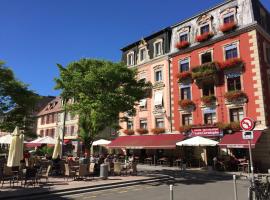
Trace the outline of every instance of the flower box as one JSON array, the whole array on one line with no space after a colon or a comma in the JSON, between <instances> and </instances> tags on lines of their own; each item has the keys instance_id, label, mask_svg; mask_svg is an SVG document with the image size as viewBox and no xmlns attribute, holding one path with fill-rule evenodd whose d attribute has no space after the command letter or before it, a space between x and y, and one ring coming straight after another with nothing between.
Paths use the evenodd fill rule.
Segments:
<instances>
[{"instance_id":1,"label":"flower box","mask_svg":"<svg viewBox=\"0 0 270 200\"><path fill-rule=\"evenodd\" d=\"M233 131L237 131L241 130L240 122L232 122L229 124L229 128Z\"/></svg>"},{"instance_id":2,"label":"flower box","mask_svg":"<svg viewBox=\"0 0 270 200\"><path fill-rule=\"evenodd\" d=\"M244 101L245 103L248 98L247 94L241 91L237 90L235 91L230 91L226 93L225 94L224 96L227 101L230 102L242 102Z\"/></svg>"},{"instance_id":3,"label":"flower box","mask_svg":"<svg viewBox=\"0 0 270 200\"><path fill-rule=\"evenodd\" d=\"M203 103L205 106L209 106L213 105L216 100L216 97L213 95L209 95L211 96L203 96L201 99Z\"/></svg>"},{"instance_id":4,"label":"flower box","mask_svg":"<svg viewBox=\"0 0 270 200\"><path fill-rule=\"evenodd\" d=\"M181 49L187 48L190 44L188 41L183 41L176 43L175 47L180 50Z\"/></svg>"},{"instance_id":5,"label":"flower box","mask_svg":"<svg viewBox=\"0 0 270 200\"><path fill-rule=\"evenodd\" d=\"M139 128L141 129L136 129L136 132L140 134L147 134L149 131L146 129L145 129Z\"/></svg>"},{"instance_id":6,"label":"flower box","mask_svg":"<svg viewBox=\"0 0 270 200\"><path fill-rule=\"evenodd\" d=\"M179 129L179 132L182 133L187 133L191 131L192 125L183 125L185 126L181 126Z\"/></svg>"},{"instance_id":7,"label":"flower box","mask_svg":"<svg viewBox=\"0 0 270 200\"><path fill-rule=\"evenodd\" d=\"M134 130L128 129L127 129L123 131L124 134L129 135L134 135Z\"/></svg>"},{"instance_id":8,"label":"flower box","mask_svg":"<svg viewBox=\"0 0 270 200\"><path fill-rule=\"evenodd\" d=\"M194 110L196 106L194 102L193 101L188 99L183 99L185 100L180 100L179 103L179 105L182 109L187 110L187 109L190 110Z\"/></svg>"},{"instance_id":9,"label":"flower box","mask_svg":"<svg viewBox=\"0 0 270 200\"><path fill-rule=\"evenodd\" d=\"M224 33L230 32L231 31L237 28L237 24L234 22L230 22L232 23L226 23L220 26L219 30L223 32Z\"/></svg>"},{"instance_id":10,"label":"flower box","mask_svg":"<svg viewBox=\"0 0 270 200\"><path fill-rule=\"evenodd\" d=\"M211 62L209 63L205 63L199 66L195 67L192 68L192 77L193 79L204 78L217 73L219 69L219 63L215 62Z\"/></svg>"},{"instance_id":11,"label":"flower box","mask_svg":"<svg viewBox=\"0 0 270 200\"><path fill-rule=\"evenodd\" d=\"M184 71L186 72L182 72L178 73L176 77L178 78L178 82L182 82L190 78L191 78L192 75L190 71Z\"/></svg>"},{"instance_id":12,"label":"flower box","mask_svg":"<svg viewBox=\"0 0 270 200\"><path fill-rule=\"evenodd\" d=\"M241 69L244 65L244 63L242 59L240 58L233 58L231 59L230 59L220 63L219 64L220 69L224 70L229 69L235 68L237 67L241 67Z\"/></svg>"},{"instance_id":13,"label":"flower box","mask_svg":"<svg viewBox=\"0 0 270 200\"><path fill-rule=\"evenodd\" d=\"M199 42L203 42L211 38L211 36L212 38L214 34L212 32L209 32L199 35L196 36L196 41Z\"/></svg>"},{"instance_id":14,"label":"flower box","mask_svg":"<svg viewBox=\"0 0 270 200\"><path fill-rule=\"evenodd\" d=\"M150 131L154 134L158 134L165 133L165 129L163 128L155 128Z\"/></svg>"}]
</instances>

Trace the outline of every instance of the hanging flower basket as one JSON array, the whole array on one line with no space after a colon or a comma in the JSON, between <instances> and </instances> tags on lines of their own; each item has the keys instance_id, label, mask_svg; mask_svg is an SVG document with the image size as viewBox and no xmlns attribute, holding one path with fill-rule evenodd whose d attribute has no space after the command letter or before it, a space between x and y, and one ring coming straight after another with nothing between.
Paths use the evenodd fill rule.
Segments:
<instances>
[{"instance_id":1,"label":"hanging flower basket","mask_svg":"<svg viewBox=\"0 0 270 200\"><path fill-rule=\"evenodd\" d=\"M216 100L216 97L213 95L209 95L211 96L203 96L201 99L204 105L209 107L209 106L213 105Z\"/></svg>"},{"instance_id":2,"label":"hanging flower basket","mask_svg":"<svg viewBox=\"0 0 270 200\"><path fill-rule=\"evenodd\" d=\"M201 78L205 78L209 76L217 73L219 69L219 63L215 62L209 62L211 63L206 63L199 66L195 67L192 68L192 78L195 79Z\"/></svg>"},{"instance_id":3,"label":"hanging flower basket","mask_svg":"<svg viewBox=\"0 0 270 200\"><path fill-rule=\"evenodd\" d=\"M147 134L149 131L146 129L145 129L139 128L141 129L136 129L136 132L140 134Z\"/></svg>"},{"instance_id":4,"label":"hanging flower basket","mask_svg":"<svg viewBox=\"0 0 270 200\"><path fill-rule=\"evenodd\" d=\"M185 126L181 126L179 129L179 132L182 133L187 133L191 131L192 125L183 125Z\"/></svg>"},{"instance_id":5,"label":"hanging flower basket","mask_svg":"<svg viewBox=\"0 0 270 200\"><path fill-rule=\"evenodd\" d=\"M229 69L235 68L238 67L243 68L244 64L243 60L240 58L233 58L231 59L230 59L220 63L219 64L220 69L224 70Z\"/></svg>"},{"instance_id":6,"label":"hanging flower basket","mask_svg":"<svg viewBox=\"0 0 270 200\"><path fill-rule=\"evenodd\" d=\"M245 103L248 98L247 94L241 91L237 90L236 91L232 91L225 93L224 98L225 96L225 99L229 102L241 102L245 101Z\"/></svg>"},{"instance_id":7,"label":"hanging flower basket","mask_svg":"<svg viewBox=\"0 0 270 200\"><path fill-rule=\"evenodd\" d=\"M158 134L165 133L165 129L163 128L155 128L150 131L154 134Z\"/></svg>"},{"instance_id":8,"label":"hanging flower basket","mask_svg":"<svg viewBox=\"0 0 270 200\"><path fill-rule=\"evenodd\" d=\"M127 129L123 131L124 134L129 135L134 135L134 130L128 129Z\"/></svg>"},{"instance_id":9,"label":"hanging flower basket","mask_svg":"<svg viewBox=\"0 0 270 200\"><path fill-rule=\"evenodd\" d=\"M179 103L179 105L182 109L187 110L194 110L196 106L194 102L193 101L188 99L183 99L185 100L180 100Z\"/></svg>"},{"instance_id":10,"label":"hanging flower basket","mask_svg":"<svg viewBox=\"0 0 270 200\"><path fill-rule=\"evenodd\" d=\"M219 30L223 32L224 33L230 32L231 31L237 28L237 24L234 22L230 22L232 23L226 23L220 26Z\"/></svg>"},{"instance_id":11,"label":"hanging flower basket","mask_svg":"<svg viewBox=\"0 0 270 200\"><path fill-rule=\"evenodd\" d=\"M176 77L178 78L178 82L182 82L186 80L191 78L192 76L191 72L189 71L184 71L186 72L182 72L178 73Z\"/></svg>"},{"instance_id":12,"label":"hanging flower basket","mask_svg":"<svg viewBox=\"0 0 270 200\"><path fill-rule=\"evenodd\" d=\"M196 41L199 42L203 42L213 37L214 34L212 32L209 32L199 35L196 36Z\"/></svg>"},{"instance_id":13,"label":"hanging flower basket","mask_svg":"<svg viewBox=\"0 0 270 200\"><path fill-rule=\"evenodd\" d=\"M190 44L188 41L183 41L176 43L175 47L180 50L181 49L187 48Z\"/></svg>"}]
</instances>

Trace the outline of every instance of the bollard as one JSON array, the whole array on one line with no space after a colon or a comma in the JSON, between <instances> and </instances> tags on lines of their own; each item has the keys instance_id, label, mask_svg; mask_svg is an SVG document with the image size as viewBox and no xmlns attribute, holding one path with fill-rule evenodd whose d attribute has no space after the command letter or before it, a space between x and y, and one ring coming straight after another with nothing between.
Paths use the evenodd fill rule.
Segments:
<instances>
[{"instance_id":1,"label":"bollard","mask_svg":"<svg viewBox=\"0 0 270 200\"><path fill-rule=\"evenodd\" d=\"M238 200L237 189L236 179L236 175L233 175L233 179L234 189L234 199L237 200Z\"/></svg>"},{"instance_id":2,"label":"bollard","mask_svg":"<svg viewBox=\"0 0 270 200\"><path fill-rule=\"evenodd\" d=\"M173 200L173 185L170 185L170 200Z\"/></svg>"}]
</instances>

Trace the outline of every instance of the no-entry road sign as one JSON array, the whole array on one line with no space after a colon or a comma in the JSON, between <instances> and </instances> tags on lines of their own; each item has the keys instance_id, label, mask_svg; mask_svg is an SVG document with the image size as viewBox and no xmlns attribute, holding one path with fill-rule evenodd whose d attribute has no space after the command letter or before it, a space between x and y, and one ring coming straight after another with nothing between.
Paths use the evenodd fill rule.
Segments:
<instances>
[{"instance_id":1,"label":"no-entry road sign","mask_svg":"<svg viewBox=\"0 0 270 200\"><path fill-rule=\"evenodd\" d=\"M248 117L245 118L240 121L240 125L243 130L246 131L252 131L254 128L255 124L254 120Z\"/></svg>"}]
</instances>

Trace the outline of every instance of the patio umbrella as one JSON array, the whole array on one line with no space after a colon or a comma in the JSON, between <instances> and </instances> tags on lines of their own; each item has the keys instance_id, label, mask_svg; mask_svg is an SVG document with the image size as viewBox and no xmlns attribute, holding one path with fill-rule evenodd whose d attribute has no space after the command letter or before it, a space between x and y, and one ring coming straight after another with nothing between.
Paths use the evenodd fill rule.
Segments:
<instances>
[{"instance_id":1,"label":"patio umbrella","mask_svg":"<svg viewBox=\"0 0 270 200\"><path fill-rule=\"evenodd\" d=\"M12 140L12 136L13 135L10 134L0 137L0 144L10 144Z\"/></svg>"},{"instance_id":2,"label":"patio umbrella","mask_svg":"<svg viewBox=\"0 0 270 200\"><path fill-rule=\"evenodd\" d=\"M107 145L111 143L111 141L103 139L99 139L101 140L94 141L92 145L95 146L103 146Z\"/></svg>"},{"instance_id":3,"label":"patio umbrella","mask_svg":"<svg viewBox=\"0 0 270 200\"><path fill-rule=\"evenodd\" d=\"M177 146L215 146L219 143L218 142L213 140L198 136L192 138L176 143Z\"/></svg>"},{"instance_id":4,"label":"patio umbrella","mask_svg":"<svg viewBox=\"0 0 270 200\"><path fill-rule=\"evenodd\" d=\"M8 167L11 167L20 166L20 162L23 158L23 146L24 136L22 133L21 135L17 126L12 134L12 140L10 144L9 151L8 159L7 164Z\"/></svg>"},{"instance_id":5,"label":"patio umbrella","mask_svg":"<svg viewBox=\"0 0 270 200\"><path fill-rule=\"evenodd\" d=\"M44 137L38 138L32 141L27 143L28 148L29 147L33 147L40 146L43 144L45 144L54 145L55 143L55 142L54 138L50 137L51 136L48 136Z\"/></svg>"},{"instance_id":6,"label":"patio umbrella","mask_svg":"<svg viewBox=\"0 0 270 200\"><path fill-rule=\"evenodd\" d=\"M62 140L60 138L59 135L55 141L54 151L53 152L52 159L56 159L58 156L59 155L61 154L61 145L60 141Z\"/></svg>"}]
</instances>

